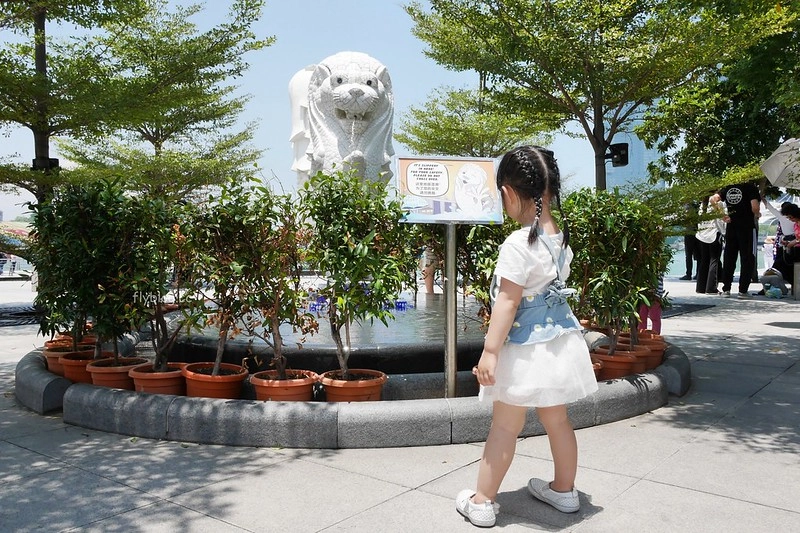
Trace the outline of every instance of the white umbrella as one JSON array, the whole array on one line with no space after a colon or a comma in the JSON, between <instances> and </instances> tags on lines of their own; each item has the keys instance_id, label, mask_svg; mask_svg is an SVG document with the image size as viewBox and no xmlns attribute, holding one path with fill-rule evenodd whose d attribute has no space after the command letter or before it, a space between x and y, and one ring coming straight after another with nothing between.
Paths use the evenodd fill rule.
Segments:
<instances>
[{"instance_id":1,"label":"white umbrella","mask_svg":"<svg viewBox=\"0 0 800 533\"><path fill-rule=\"evenodd\" d=\"M792 137L783 143L760 165L760 169L773 185L780 187L800 188L800 140Z\"/></svg>"}]
</instances>

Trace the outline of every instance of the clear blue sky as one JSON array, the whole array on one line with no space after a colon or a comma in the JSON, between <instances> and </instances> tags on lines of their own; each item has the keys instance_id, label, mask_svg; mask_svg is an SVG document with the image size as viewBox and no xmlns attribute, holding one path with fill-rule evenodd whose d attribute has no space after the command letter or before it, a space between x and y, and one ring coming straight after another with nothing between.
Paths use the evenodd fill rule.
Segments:
<instances>
[{"instance_id":1,"label":"clear blue sky","mask_svg":"<svg viewBox=\"0 0 800 533\"><path fill-rule=\"evenodd\" d=\"M340 51L355 51L369 54L386 65L392 78L395 100L395 123L409 106L421 106L435 87L447 86L459 88L477 85L477 74L448 71L423 55L424 44L411 34L412 23L401 7L407 0L306 0L299 2L284 0L268 0L262 18L253 25L258 36L275 36L276 44L248 55L249 71L237 82L243 93L252 95L244 119L258 121L255 144L265 152L259 163L266 177L277 176L288 190L293 190L296 178L291 170L290 119L288 84L294 72ZM557 156L568 189L594 185L593 155L588 140L559 137L552 146ZM11 130L10 136L0 144L0 156L19 155L13 160L28 163L33 159L33 138L28 130ZM209 0L203 13L194 21L201 29L224 19L229 2ZM25 210L20 204L32 198L28 196L12 196L0 193L0 207L6 220L11 220ZM397 155L412 155L407 147L394 142ZM177 4L190 3L183 0L172 0Z\"/></svg>"}]
</instances>

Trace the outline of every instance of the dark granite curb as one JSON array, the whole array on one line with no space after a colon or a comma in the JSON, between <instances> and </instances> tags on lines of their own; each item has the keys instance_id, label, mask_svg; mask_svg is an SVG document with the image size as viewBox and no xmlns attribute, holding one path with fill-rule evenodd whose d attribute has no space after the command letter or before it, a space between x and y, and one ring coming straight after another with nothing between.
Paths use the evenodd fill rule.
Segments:
<instances>
[{"instance_id":1,"label":"dark granite curb","mask_svg":"<svg viewBox=\"0 0 800 533\"><path fill-rule=\"evenodd\" d=\"M437 445L485 441L491 421L491 405L478 402L474 396L453 398L399 399L398 394L411 388L442 394L443 374L421 374L391 375L385 391L385 400L380 402L331 403L317 402L264 402L249 400L225 400L146 394L72 383L47 371L41 351L35 350L22 358L16 368L16 395L22 404L40 414L62 408L64 422L86 428L148 438L225 445L304 448L368 448ZM668 346L663 364L651 372L600 382L598 392L567 407L575 428L589 427L632 417L666 405L669 394L680 395L687 393L691 380L691 368L687 357L678 347ZM521 436L541 435L545 433L535 416L530 416ZM474 387L474 379L469 372L459 372L459 387Z\"/></svg>"}]
</instances>

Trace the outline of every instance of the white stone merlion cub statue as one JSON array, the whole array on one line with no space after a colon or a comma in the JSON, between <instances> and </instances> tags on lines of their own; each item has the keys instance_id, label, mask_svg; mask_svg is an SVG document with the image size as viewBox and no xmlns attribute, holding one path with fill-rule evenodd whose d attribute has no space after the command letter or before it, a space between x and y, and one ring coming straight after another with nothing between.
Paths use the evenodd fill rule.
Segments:
<instances>
[{"instance_id":1,"label":"white stone merlion cub statue","mask_svg":"<svg viewBox=\"0 0 800 533\"><path fill-rule=\"evenodd\" d=\"M385 66L367 54L356 52L341 52L326 58L317 65L305 68L294 75L289 85L292 114L292 134L290 139L294 150L294 162L292 168L297 173L299 186L310 176L322 171L327 173L337 170L355 170L362 178L386 183L392 176L389 164L394 151L392 144L392 126L394 102L390 76Z\"/></svg>"}]
</instances>

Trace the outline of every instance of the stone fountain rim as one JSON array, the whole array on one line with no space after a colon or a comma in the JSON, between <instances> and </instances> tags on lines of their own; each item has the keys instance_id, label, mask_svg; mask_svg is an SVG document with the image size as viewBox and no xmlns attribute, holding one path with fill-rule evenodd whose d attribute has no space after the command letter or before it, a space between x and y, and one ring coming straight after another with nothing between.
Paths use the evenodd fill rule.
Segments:
<instances>
[{"instance_id":1,"label":"stone fountain rim","mask_svg":"<svg viewBox=\"0 0 800 533\"><path fill-rule=\"evenodd\" d=\"M344 403L306 402L263 402L252 400L226 400L140 393L72 382L49 372L40 348L27 354L18 362L15 373L15 393L21 404L41 414L62 409L64 423L95 430L153 439L237 446L305 448L372 448L437 445L485 441L491 419L491 405L479 402L475 397L440 398ZM670 394L681 396L689 390L691 371L688 357L676 346L668 345L663 364L651 372L600 382L599 392L567 406L575 429L613 422L648 412L666 404ZM544 431L536 417L529 417L521 436L542 435ZM402 379L431 379L430 374L405 374Z\"/></svg>"}]
</instances>

